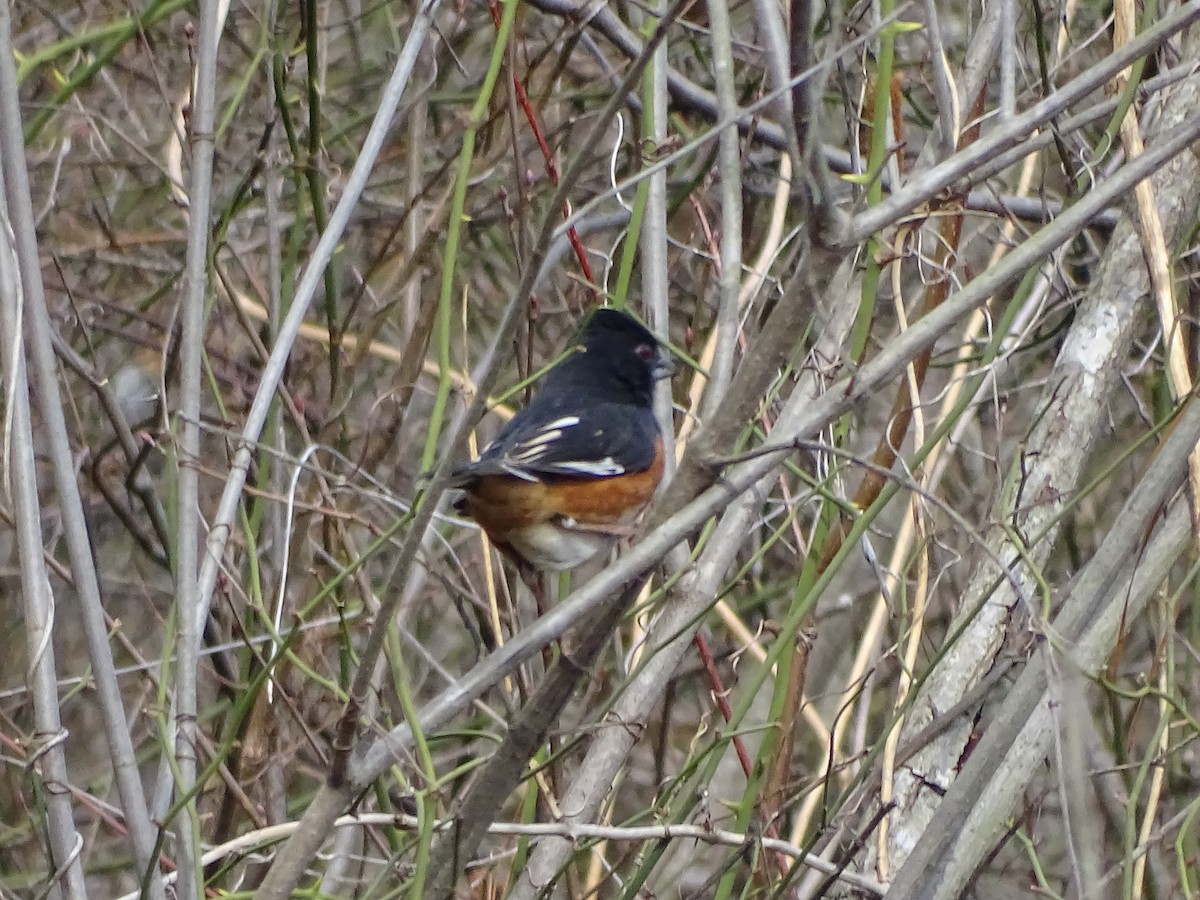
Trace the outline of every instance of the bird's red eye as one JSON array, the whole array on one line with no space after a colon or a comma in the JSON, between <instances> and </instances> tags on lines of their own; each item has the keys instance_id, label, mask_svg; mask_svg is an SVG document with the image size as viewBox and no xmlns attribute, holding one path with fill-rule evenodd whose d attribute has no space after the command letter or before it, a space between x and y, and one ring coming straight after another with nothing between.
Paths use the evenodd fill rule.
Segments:
<instances>
[{"instance_id":1,"label":"bird's red eye","mask_svg":"<svg viewBox=\"0 0 1200 900\"><path fill-rule=\"evenodd\" d=\"M655 357L655 350L653 346L649 344L644 343L639 345L638 345L635 351L639 358L647 363Z\"/></svg>"}]
</instances>

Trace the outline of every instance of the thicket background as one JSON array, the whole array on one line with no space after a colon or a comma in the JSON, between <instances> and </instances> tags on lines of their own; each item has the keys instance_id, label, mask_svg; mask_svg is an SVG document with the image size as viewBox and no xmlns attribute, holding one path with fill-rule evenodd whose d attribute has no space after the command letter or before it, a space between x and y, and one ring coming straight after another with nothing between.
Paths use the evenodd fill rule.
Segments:
<instances>
[{"instance_id":1,"label":"thicket background","mask_svg":"<svg viewBox=\"0 0 1200 900\"><path fill-rule=\"evenodd\" d=\"M725 2L202 3L21 0L0 18L0 143L5 194L0 262L3 411L0 553L4 648L0 663L0 893L7 897L236 896L785 897L1179 897L1198 894L1200 619L1193 606L1200 408L1188 402L1196 354L1200 3ZM596 303L625 306L646 320L687 363L658 404L680 464L631 548L558 584L545 616L441 491L442 474L488 439Z\"/></svg>"}]
</instances>

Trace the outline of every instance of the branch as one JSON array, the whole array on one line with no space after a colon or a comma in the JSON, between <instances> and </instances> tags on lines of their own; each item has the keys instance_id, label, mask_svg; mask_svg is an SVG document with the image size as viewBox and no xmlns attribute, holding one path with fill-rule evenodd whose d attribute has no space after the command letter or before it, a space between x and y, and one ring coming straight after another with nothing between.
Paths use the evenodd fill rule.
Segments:
<instances>
[{"instance_id":1,"label":"branch","mask_svg":"<svg viewBox=\"0 0 1200 900\"><path fill-rule=\"evenodd\" d=\"M163 749L164 757L174 753L177 772L176 795L182 798L175 819L180 834L176 845L182 897L198 897L202 893L203 877L198 862L200 843L195 795L197 759L197 685L198 657L207 611L202 606L197 578L201 543L199 486L201 383L204 352L205 308L209 290L208 264L214 154L217 54L224 17L216 0L201 1L199 35L189 134L191 149L191 182L187 198L189 221L183 292L180 315L180 397L175 452L176 473L175 602L178 618L178 660L174 675L173 739Z\"/></svg>"},{"instance_id":2,"label":"branch","mask_svg":"<svg viewBox=\"0 0 1200 900\"><path fill-rule=\"evenodd\" d=\"M155 868L155 828L151 823L109 643L99 582L74 464L52 343L52 328L42 279L23 139L17 77L11 35L11 3L0 9L0 119L7 123L0 130L0 162L23 294L26 348L32 360L31 385L38 396L47 437L45 443L53 473L84 632L93 673L95 694L100 706L117 789L125 816L134 858L140 873L150 874ZM158 879L151 879L150 897L163 898L163 891Z\"/></svg>"},{"instance_id":3,"label":"branch","mask_svg":"<svg viewBox=\"0 0 1200 900\"><path fill-rule=\"evenodd\" d=\"M60 719L56 661L52 639L56 609L42 544L42 524L24 354L21 342L21 285L6 204L0 203L0 334L13 336L0 350L0 382L5 385L3 404L6 418L0 455L3 493L11 495L16 537L27 653L27 681L32 699L37 745L29 748L30 765L26 774L40 779L46 806L51 869L61 870L61 883L51 885L52 893L63 893L72 900L86 900L87 888L81 863L82 837L75 828L65 753L66 733ZM8 9L0 10L0 48L6 47Z\"/></svg>"},{"instance_id":4,"label":"branch","mask_svg":"<svg viewBox=\"0 0 1200 900\"><path fill-rule=\"evenodd\" d=\"M851 872L840 872L839 867L785 841L698 825L675 824L629 827L577 824L517 823L497 822L489 826L488 833L496 836L535 837L561 836L573 843L594 840L640 842L691 840L704 845L738 847L756 845L783 854L825 874L837 876L840 881L874 896L882 896L887 886ZM299 823L291 822L254 830L208 850L201 861L207 865L258 851L295 833ZM355 828L374 825L385 828L416 829L421 825L416 817L405 815L399 816L383 813L341 816L333 822L333 828ZM454 828L456 823L449 819L434 823L435 830L444 831ZM175 873L164 876L163 883L169 885L175 883ZM116 900L137 900L138 894L130 893Z\"/></svg>"}]
</instances>

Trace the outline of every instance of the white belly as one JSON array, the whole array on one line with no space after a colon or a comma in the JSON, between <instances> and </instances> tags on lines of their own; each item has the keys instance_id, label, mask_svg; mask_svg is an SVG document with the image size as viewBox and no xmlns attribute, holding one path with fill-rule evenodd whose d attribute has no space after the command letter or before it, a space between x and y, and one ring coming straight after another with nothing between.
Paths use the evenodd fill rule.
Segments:
<instances>
[{"instance_id":1,"label":"white belly","mask_svg":"<svg viewBox=\"0 0 1200 900\"><path fill-rule=\"evenodd\" d=\"M508 541L516 552L539 568L554 571L562 571L575 568L598 554L611 548L617 540L614 536L596 532L574 530L557 523L547 522L522 529L509 535Z\"/></svg>"}]
</instances>

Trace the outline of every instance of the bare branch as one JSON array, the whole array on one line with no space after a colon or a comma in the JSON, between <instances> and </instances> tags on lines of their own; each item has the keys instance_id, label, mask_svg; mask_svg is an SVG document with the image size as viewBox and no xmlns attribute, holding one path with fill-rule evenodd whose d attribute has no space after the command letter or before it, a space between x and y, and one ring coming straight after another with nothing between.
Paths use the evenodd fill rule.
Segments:
<instances>
[{"instance_id":1,"label":"bare branch","mask_svg":"<svg viewBox=\"0 0 1200 900\"><path fill-rule=\"evenodd\" d=\"M48 437L48 445L80 607L80 619L84 629L117 788L123 807L133 853L140 872L149 876L157 867L154 854L155 830L151 823L108 640L100 587L75 471L55 364L51 325L38 255L37 236L25 158L11 30L11 5L0 10L0 116L9 124L0 131L0 162L3 166L4 186L23 295L22 309L26 331L25 346L32 360L31 384L36 389ZM150 897L163 898L162 885L156 878L151 878Z\"/></svg>"}]
</instances>

